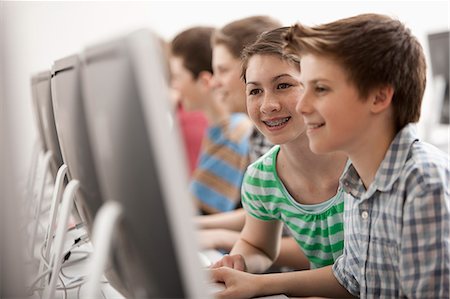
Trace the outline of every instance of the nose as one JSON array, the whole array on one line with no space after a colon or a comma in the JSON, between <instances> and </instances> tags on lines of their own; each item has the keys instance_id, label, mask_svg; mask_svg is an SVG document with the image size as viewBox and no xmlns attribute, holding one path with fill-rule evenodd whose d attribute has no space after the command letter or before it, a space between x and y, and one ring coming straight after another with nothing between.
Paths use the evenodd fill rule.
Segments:
<instances>
[{"instance_id":1,"label":"nose","mask_svg":"<svg viewBox=\"0 0 450 299\"><path fill-rule=\"evenodd\" d=\"M280 104L276 97L267 92L264 95L260 109L261 112L264 113L272 113L280 110Z\"/></svg>"},{"instance_id":2,"label":"nose","mask_svg":"<svg viewBox=\"0 0 450 299\"><path fill-rule=\"evenodd\" d=\"M311 112L311 96L310 96L308 91L304 89L300 94L299 99L296 105L296 109L297 113L303 114L307 114Z\"/></svg>"}]
</instances>

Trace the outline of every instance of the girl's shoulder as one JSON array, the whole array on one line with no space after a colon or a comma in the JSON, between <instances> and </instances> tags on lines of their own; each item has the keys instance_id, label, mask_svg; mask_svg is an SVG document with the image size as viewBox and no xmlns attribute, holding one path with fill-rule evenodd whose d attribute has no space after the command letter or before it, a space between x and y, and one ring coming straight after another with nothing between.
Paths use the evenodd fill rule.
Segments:
<instances>
[{"instance_id":1,"label":"girl's shoulder","mask_svg":"<svg viewBox=\"0 0 450 299\"><path fill-rule=\"evenodd\" d=\"M255 161L248 166L247 172L264 171L273 171L275 168L276 160L280 147L279 145L275 145L271 148L264 154Z\"/></svg>"}]
</instances>

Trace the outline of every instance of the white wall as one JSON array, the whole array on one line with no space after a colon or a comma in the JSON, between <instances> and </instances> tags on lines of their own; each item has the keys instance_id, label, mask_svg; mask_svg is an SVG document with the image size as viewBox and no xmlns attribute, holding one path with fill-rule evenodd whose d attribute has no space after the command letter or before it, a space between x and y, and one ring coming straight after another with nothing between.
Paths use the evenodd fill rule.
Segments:
<instances>
[{"instance_id":1,"label":"white wall","mask_svg":"<svg viewBox=\"0 0 450 299\"><path fill-rule=\"evenodd\" d=\"M5 52L2 80L5 88L5 95L2 105L12 131L11 148L18 159L18 172L14 175L24 179L30 158L32 145L36 135L31 107L30 76L39 71L49 69L54 60L81 51L85 45L143 27L149 27L168 40L182 29L194 25L209 25L220 26L239 18L257 14L266 14L278 18L287 26L299 21L312 25L365 12L376 12L395 16L407 24L422 43L427 53L426 34L449 29L449 1L346 1L225 1L154 1L126 2L8 2L0 1L0 21L5 34L0 41L0 45ZM424 104L425 119L420 122L425 123L431 95L431 88L427 88Z\"/></svg>"}]
</instances>

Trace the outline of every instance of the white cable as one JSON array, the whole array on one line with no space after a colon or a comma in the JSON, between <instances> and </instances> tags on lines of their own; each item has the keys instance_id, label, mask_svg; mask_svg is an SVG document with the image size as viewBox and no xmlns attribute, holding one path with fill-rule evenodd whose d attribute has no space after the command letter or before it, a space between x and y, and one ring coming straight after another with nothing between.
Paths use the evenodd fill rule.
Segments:
<instances>
[{"instance_id":1,"label":"white cable","mask_svg":"<svg viewBox=\"0 0 450 299\"><path fill-rule=\"evenodd\" d=\"M63 164L58 170L54 186L51 204L50 206L49 221L46 229L45 230L45 238L42 244L41 251L41 258L39 266L39 272L43 272L48 267L48 261L50 257L50 253L52 245L53 237L55 230L56 218L58 213L58 209L61 199L64 180L66 176L67 170L67 165Z\"/></svg>"},{"instance_id":2,"label":"white cable","mask_svg":"<svg viewBox=\"0 0 450 299\"><path fill-rule=\"evenodd\" d=\"M34 288L35 285L44 277L51 272L51 269L49 269L45 271L44 272L37 276L31 285L29 289L30 294L31 293L34 293L35 290L42 289L40 288Z\"/></svg>"},{"instance_id":3,"label":"white cable","mask_svg":"<svg viewBox=\"0 0 450 299\"><path fill-rule=\"evenodd\" d=\"M87 283L87 293L86 298L100 298L99 283L105 269L114 233L114 229L120 218L122 213L122 208L119 203L112 201L108 201L102 206L98 212L94 222L93 233L93 240L94 250L92 257L88 263L88 270L87 272L89 276Z\"/></svg>"},{"instance_id":4,"label":"white cable","mask_svg":"<svg viewBox=\"0 0 450 299\"><path fill-rule=\"evenodd\" d=\"M75 194L79 187L79 181L75 180L71 180L67 186L63 196L58 224L55 236L55 249L50 264L52 267L52 276L48 287L44 291L44 299L54 299L54 293L56 289L57 278L59 277L59 272L61 267L63 255L62 254L67 231L66 229L68 224L70 213L72 209Z\"/></svg>"},{"instance_id":5,"label":"white cable","mask_svg":"<svg viewBox=\"0 0 450 299\"><path fill-rule=\"evenodd\" d=\"M28 203L32 200L34 191L34 185L37 169L39 157L39 153L41 152L41 148L40 143L38 139L36 139L33 145L32 156L30 166L29 174L28 178L26 191L26 195L25 199L29 201L26 203ZM30 205L26 205L24 206L28 206Z\"/></svg>"},{"instance_id":6,"label":"white cable","mask_svg":"<svg viewBox=\"0 0 450 299\"><path fill-rule=\"evenodd\" d=\"M47 151L44 157L44 162L43 160L44 165L43 172L42 182L40 186L39 193L37 200L37 207L34 216L36 219L34 223L34 226L31 238L31 239L30 255L32 259L34 255L34 249L38 226L41 212L41 208L43 199L44 189L49 166L51 157L52 157L52 153L51 151Z\"/></svg>"},{"instance_id":7,"label":"white cable","mask_svg":"<svg viewBox=\"0 0 450 299\"><path fill-rule=\"evenodd\" d=\"M65 260L61 266L60 272L64 277L69 278L73 280L77 280L81 279L84 284L85 276L71 277L68 276L63 273L62 269L73 265L83 260L87 259L92 252L85 250L74 250L74 248L78 247L90 241L87 235L83 235L78 243L72 245L71 249L65 252L62 256L64 257L70 252L71 255L76 254L86 254L78 259L68 261ZM49 262L44 255L44 244L42 244L40 252L41 264L43 266L33 282L30 287L29 290L30 293L34 293L36 291L45 289L42 284L39 288L34 288L35 285L44 278L45 278L47 274L51 273Z\"/></svg>"},{"instance_id":8,"label":"white cable","mask_svg":"<svg viewBox=\"0 0 450 299\"><path fill-rule=\"evenodd\" d=\"M48 227L45 238L44 242L45 250L45 255L46 259L49 259L51 246L53 237L55 231L55 227L56 219L58 213L57 212L61 199L64 180L66 176L67 170L67 165L63 164L58 170L56 178L55 183L50 210L50 215Z\"/></svg>"}]
</instances>

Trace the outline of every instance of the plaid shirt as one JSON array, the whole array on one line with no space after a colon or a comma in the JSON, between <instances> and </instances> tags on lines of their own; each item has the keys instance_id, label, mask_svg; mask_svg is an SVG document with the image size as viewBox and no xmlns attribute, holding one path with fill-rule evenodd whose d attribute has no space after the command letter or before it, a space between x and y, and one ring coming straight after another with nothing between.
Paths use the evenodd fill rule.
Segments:
<instances>
[{"instance_id":1,"label":"plaid shirt","mask_svg":"<svg viewBox=\"0 0 450 299\"><path fill-rule=\"evenodd\" d=\"M450 165L449 156L429 145L418 141L412 125L408 125L397 134L383 160L370 187L366 190L352 164L341 180L341 185L345 191L344 233L344 254L336 261L333 267L334 274L340 283L351 293L362 298L450 298L450 196L449 192L450 176Z\"/></svg>"},{"instance_id":2,"label":"plaid shirt","mask_svg":"<svg viewBox=\"0 0 450 299\"><path fill-rule=\"evenodd\" d=\"M267 152L272 148L273 144L270 143L258 129L254 128L249 140L250 144L250 150L249 154L251 163L255 162L256 160Z\"/></svg>"}]
</instances>

